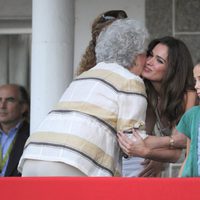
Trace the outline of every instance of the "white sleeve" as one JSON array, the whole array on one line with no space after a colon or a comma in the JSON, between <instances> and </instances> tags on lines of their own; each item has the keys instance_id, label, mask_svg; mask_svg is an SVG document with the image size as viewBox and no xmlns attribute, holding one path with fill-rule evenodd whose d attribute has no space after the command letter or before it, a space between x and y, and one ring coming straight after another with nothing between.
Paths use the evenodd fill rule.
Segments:
<instances>
[{"instance_id":1,"label":"white sleeve","mask_svg":"<svg viewBox=\"0 0 200 200\"><path fill-rule=\"evenodd\" d=\"M126 94L128 93L120 93L118 99L119 110L118 111L118 115L117 130L120 131L121 131L132 128L134 125L136 123L140 121L146 122L145 121L146 116L147 102L146 97L140 94L136 93Z\"/></svg>"}]
</instances>

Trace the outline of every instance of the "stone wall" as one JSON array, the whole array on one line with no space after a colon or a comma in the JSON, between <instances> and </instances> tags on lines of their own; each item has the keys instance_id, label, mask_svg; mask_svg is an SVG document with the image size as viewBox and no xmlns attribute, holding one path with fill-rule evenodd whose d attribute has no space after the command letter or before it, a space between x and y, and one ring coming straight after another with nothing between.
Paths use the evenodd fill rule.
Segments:
<instances>
[{"instance_id":1,"label":"stone wall","mask_svg":"<svg viewBox=\"0 0 200 200\"><path fill-rule=\"evenodd\" d=\"M149 31L151 39L158 37L167 36L167 35L174 36L180 39L185 42L189 49L191 53L193 59L194 65L200 58L200 0L146 0L145 5L146 21L146 25ZM184 158L184 151L181 159L176 163L168 166L162 176L171 177L176 177L180 168L182 162Z\"/></svg>"},{"instance_id":2,"label":"stone wall","mask_svg":"<svg viewBox=\"0 0 200 200\"><path fill-rule=\"evenodd\" d=\"M160 37L168 35L174 36L184 41L188 47L191 52L194 64L200 57L200 1L198 0L146 0L145 10L146 16L146 25L150 33L151 38Z\"/></svg>"}]
</instances>

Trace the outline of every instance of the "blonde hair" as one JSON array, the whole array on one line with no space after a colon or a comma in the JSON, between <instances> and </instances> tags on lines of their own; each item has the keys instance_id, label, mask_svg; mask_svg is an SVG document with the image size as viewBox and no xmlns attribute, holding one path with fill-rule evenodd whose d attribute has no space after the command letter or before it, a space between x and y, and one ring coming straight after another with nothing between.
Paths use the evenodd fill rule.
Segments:
<instances>
[{"instance_id":1,"label":"blonde hair","mask_svg":"<svg viewBox=\"0 0 200 200\"><path fill-rule=\"evenodd\" d=\"M127 15L125 11L121 10L112 10L101 13L99 16L98 15L95 19L92 24L91 30L91 34L92 38L89 43L89 44L86 49L84 54L83 55L79 64L77 75L81 74L81 73L90 69L96 65L96 56L95 52L96 42L98 37L102 30L110 24L117 19L122 18L127 18ZM107 15L112 15L115 17L110 17Z\"/></svg>"}]
</instances>

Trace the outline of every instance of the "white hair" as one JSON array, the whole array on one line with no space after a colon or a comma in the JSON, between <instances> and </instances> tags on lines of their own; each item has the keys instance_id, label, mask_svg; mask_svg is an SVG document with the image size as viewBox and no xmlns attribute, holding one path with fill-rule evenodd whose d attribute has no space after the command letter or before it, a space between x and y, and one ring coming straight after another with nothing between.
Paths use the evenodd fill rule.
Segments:
<instances>
[{"instance_id":1,"label":"white hair","mask_svg":"<svg viewBox=\"0 0 200 200\"><path fill-rule=\"evenodd\" d=\"M145 52L146 48L146 41L148 37L148 32L144 25L138 21L133 19L125 18L127 19L119 19L115 21L104 29L100 34L97 40L95 51L96 55L96 59L97 63L102 62L112 63L114 62L127 68L131 67L137 55L142 53Z\"/></svg>"}]
</instances>

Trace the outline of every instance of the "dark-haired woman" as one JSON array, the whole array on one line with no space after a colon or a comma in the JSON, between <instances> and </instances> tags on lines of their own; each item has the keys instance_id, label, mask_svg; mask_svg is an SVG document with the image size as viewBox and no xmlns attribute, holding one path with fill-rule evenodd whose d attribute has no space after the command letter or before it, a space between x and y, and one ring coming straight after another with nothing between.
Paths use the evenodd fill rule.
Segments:
<instances>
[{"instance_id":1,"label":"dark-haired woman","mask_svg":"<svg viewBox=\"0 0 200 200\"><path fill-rule=\"evenodd\" d=\"M156 176L158 172L151 167L152 160L164 162L176 162L180 156L182 148L185 148L186 144L186 137L182 134L177 133L175 130L176 125L185 111L195 105L196 101L196 94L194 88L194 81L192 72L193 66L191 55L186 45L181 40L168 36L151 41L148 47L146 65L142 74L146 84L148 99L148 105L146 121L146 130L149 135L145 140L141 139L136 130L133 131L134 140L131 140L122 133L118 133L118 140L123 152L130 156L136 156L146 158L146 167L144 171L140 173L140 176ZM130 159L126 161L130 166L131 164ZM156 129L157 135L151 136L155 131Z\"/></svg>"}]
</instances>

